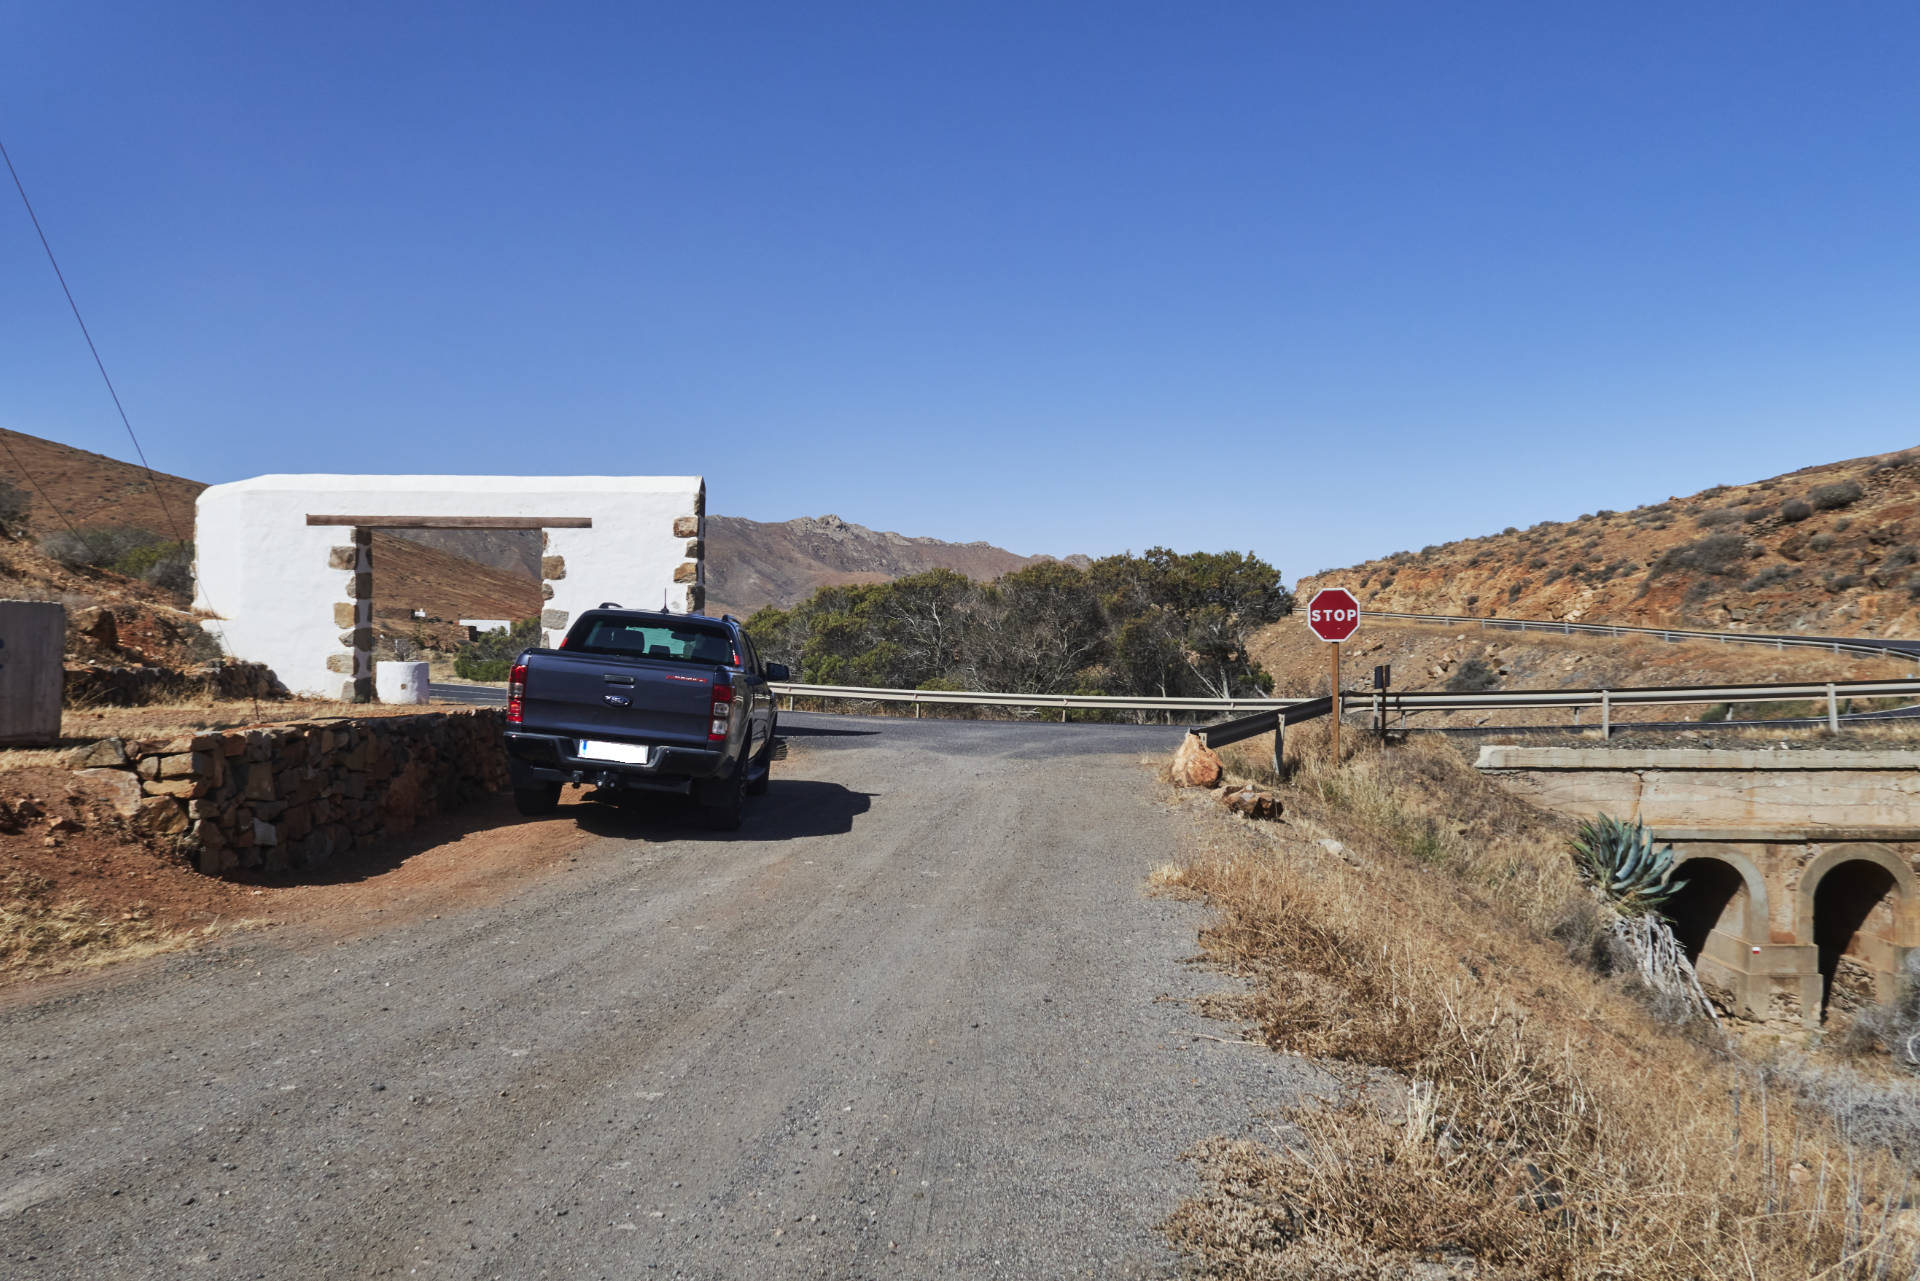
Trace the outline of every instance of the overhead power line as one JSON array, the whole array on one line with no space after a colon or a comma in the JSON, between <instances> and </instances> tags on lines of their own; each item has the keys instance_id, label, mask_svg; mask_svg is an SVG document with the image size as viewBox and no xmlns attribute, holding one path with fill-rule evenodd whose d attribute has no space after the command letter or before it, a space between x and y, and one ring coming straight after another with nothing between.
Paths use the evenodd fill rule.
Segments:
<instances>
[{"instance_id":1,"label":"overhead power line","mask_svg":"<svg viewBox=\"0 0 1920 1281\"><path fill-rule=\"evenodd\" d=\"M153 470L146 460L143 450L65 278L20 178L2 141L0 141L0 159L4 160L32 223L95 362L151 487L177 543L184 548L186 540Z\"/></svg>"}]
</instances>

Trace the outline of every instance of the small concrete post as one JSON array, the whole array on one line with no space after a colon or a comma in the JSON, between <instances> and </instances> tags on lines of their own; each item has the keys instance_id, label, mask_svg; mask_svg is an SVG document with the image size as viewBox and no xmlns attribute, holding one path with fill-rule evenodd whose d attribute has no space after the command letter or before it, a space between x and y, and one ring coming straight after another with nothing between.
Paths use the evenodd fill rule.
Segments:
<instances>
[{"instance_id":1,"label":"small concrete post","mask_svg":"<svg viewBox=\"0 0 1920 1281\"><path fill-rule=\"evenodd\" d=\"M55 742L60 734L64 667L63 660L66 619L64 606L52 602L0 601L0 746L38 746Z\"/></svg>"},{"instance_id":2,"label":"small concrete post","mask_svg":"<svg viewBox=\"0 0 1920 1281\"><path fill-rule=\"evenodd\" d=\"M1285 720L1283 711L1277 715L1273 751L1273 768L1277 778L1283 775L1283 761Z\"/></svg>"},{"instance_id":3,"label":"small concrete post","mask_svg":"<svg viewBox=\"0 0 1920 1281\"><path fill-rule=\"evenodd\" d=\"M1834 683L1829 682L1827 686L1828 716L1828 726L1830 733L1837 735L1839 728L1836 688Z\"/></svg>"},{"instance_id":4,"label":"small concrete post","mask_svg":"<svg viewBox=\"0 0 1920 1281\"><path fill-rule=\"evenodd\" d=\"M1602 718L1601 727L1603 741L1610 739L1611 719L1610 691L1601 690L1601 712Z\"/></svg>"}]
</instances>

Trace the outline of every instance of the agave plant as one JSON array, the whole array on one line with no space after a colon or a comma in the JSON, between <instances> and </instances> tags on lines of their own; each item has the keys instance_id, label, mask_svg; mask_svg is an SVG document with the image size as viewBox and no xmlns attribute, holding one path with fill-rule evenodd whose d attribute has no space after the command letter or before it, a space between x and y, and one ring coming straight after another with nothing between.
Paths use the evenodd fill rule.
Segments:
<instances>
[{"instance_id":1,"label":"agave plant","mask_svg":"<svg viewBox=\"0 0 1920 1281\"><path fill-rule=\"evenodd\" d=\"M1666 879L1674 863L1671 845L1656 848L1652 837L1638 820L1630 824L1601 814L1591 821L1581 823L1571 844L1577 864L1584 879L1626 911L1654 910L1666 904L1686 881Z\"/></svg>"}]
</instances>

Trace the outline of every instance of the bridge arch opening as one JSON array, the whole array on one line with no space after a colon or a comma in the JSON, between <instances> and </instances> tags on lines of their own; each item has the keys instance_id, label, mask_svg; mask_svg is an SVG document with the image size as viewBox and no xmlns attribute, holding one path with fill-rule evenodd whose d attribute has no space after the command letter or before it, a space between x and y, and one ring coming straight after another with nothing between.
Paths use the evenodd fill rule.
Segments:
<instances>
[{"instance_id":1,"label":"bridge arch opening","mask_svg":"<svg viewBox=\"0 0 1920 1281\"><path fill-rule=\"evenodd\" d=\"M1836 863L1820 879L1813 891L1812 930L1821 981L1821 1018L1834 1011L1853 1011L1872 1003L1891 969L1901 898L1900 887L1893 873L1876 861L1855 858Z\"/></svg>"},{"instance_id":2,"label":"bridge arch opening","mask_svg":"<svg viewBox=\"0 0 1920 1281\"><path fill-rule=\"evenodd\" d=\"M1675 872L1675 878L1685 883L1662 909L1690 963L1697 963L1715 932L1743 948L1748 943L1747 932L1749 897L1745 877L1734 865L1712 856L1688 858Z\"/></svg>"}]
</instances>

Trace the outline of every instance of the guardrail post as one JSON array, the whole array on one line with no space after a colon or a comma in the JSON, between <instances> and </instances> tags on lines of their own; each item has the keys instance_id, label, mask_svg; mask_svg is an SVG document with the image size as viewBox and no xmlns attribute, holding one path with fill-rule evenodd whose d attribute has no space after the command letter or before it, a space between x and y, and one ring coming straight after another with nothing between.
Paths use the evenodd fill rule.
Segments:
<instances>
[{"instance_id":1,"label":"guardrail post","mask_svg":"<svg viewBox=\"0 0 1920 1281\"><path fill-rule=\"evenodd\" d=\"M1283 775L1283 760L1285 720L1283 712L1276 716L1276 722L1273 752L1273 768L1277 779Z\"/></svg>"},{"instance_id":2,"label":"guardrail post","mask_svg":"<svg viewBox=\"0 0 1920 1281\"><path fill-rule=\"evenodd\" d=\"M921 719L921 701L917 692L913 699L914 715L915 719Z\"/></svg>"},{"instance_id":3,"label":"guardrail post","mask_svg":"<svg viewBox=\"0 0 1920 1281\"><path fill-rule=\"evenodd\" d=\"M1601 713L1602 717L1601 728L1603 741L1610 739L1611 721L1611 714L1610 691L1601 690Z\"/></svg>"},{"instance_id":4,"label":"guardrail post","mask_svg":"<svg viewBox=\"0 0 1920 1281\"><path fill-rule=\"evenodd\" d=\"M1835 684L1830 681L1827 686L1828 716L1828 725L1830 733L1837 735L1839 730L1836 689Z\"/></svg>"}]
</instances>

